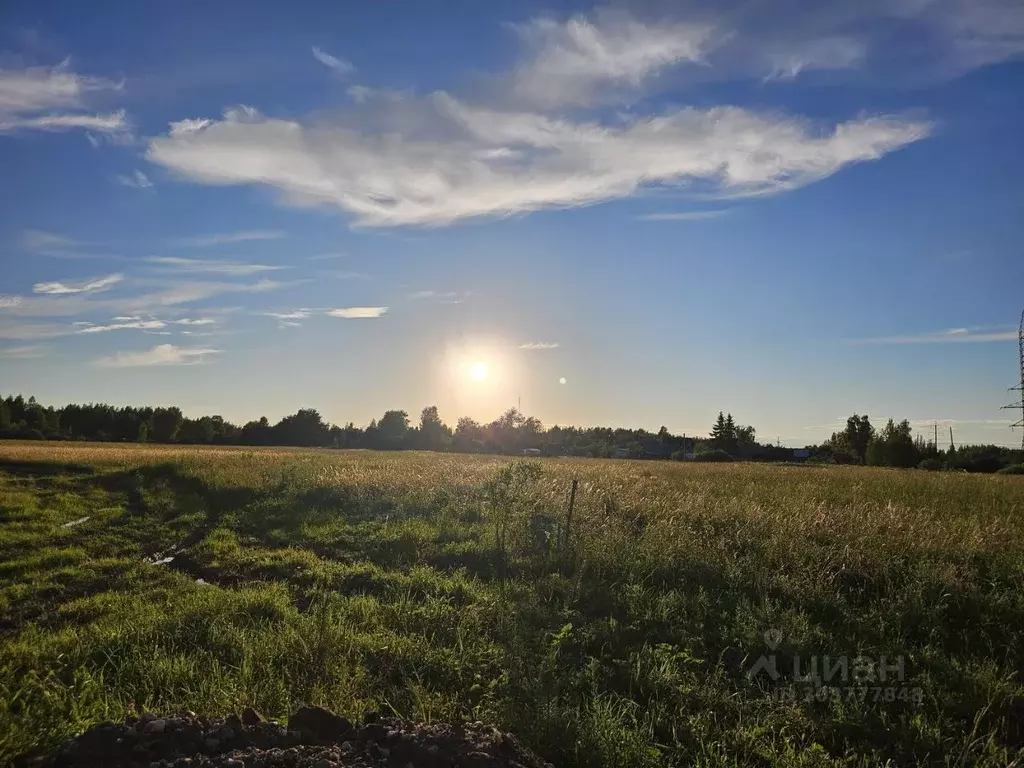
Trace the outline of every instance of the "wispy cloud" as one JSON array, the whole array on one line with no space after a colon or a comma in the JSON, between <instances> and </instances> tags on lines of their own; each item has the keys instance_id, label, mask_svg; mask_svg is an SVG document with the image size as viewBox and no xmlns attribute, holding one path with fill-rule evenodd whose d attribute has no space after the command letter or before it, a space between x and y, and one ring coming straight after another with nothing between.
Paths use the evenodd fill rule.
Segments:
<instances>
[{"instance_id":1,"label":"wispy cloud","mask_svg":"<svg viewBox=\"0 0 1024 768\"><path fill-rule=\"evenodd\" d=\"M31 340L50 339L71 334L74 330L66 325L51 323L28 323L12 322L0 319L0 339L11 340Z\"/></svg>"},{"instance_id":2,"label":"wispy cloud","mask_svg":"<svg viewBox=\"0 0 1024 768\"><path fill-rule=\"evenodd\" d=\"M0 308L5 308L18 306L22 302L22 298L19 296L14 296L0 295Z\"/></svg>"},{"instance_id":3,"label":"wispy cloud","mask_svg":"<svg viewBox=\"0 0 1024 768\"><path fill-rule=\"evenodd\" d=\"M34 359L44 357L46 353L46 348L38 345L28 345L30 346L6 347L8 348L0 347L0 358L11 359Z\"/></svg>"},{"instance_id":4,"label":"wispy cloud","mask_svg":"<svg viewBox=\"0 0 1024 768\"><path fill-rule=\"evenodd\" d=\"M115 356L102 357L96 360L94 364L101 367L132 367L149 366L188 365L202 363L209 356L219 354L221 350L210 348L186 348L178 347L172 344L162 344L145 351L129 353L125 352L118 352Z\"/></svg>"},{"instance_id":5,"label":"wispy cloud","mask_svg":"<svg viewBox=\"0 0 1024 768\"><path fill-rule=\"evenodd\" d=\"M21 242L24 247L36 251L40 251L61 249L72 250L87 245L82 241L54 233L32 229L22 232Z\"/></svg>"},{"instance_id":6,"label":"wispy cloud","mask_svg":"<svg viewBox=\"0 0 1024 768\"><path fill-rule=\"evenodd\" d=\"M269 271L284 269L286 267L278 266L246 263L231 261L173 257L151 256L144 260L149 263L160 265L179 272L212 273L233 276L247 276Z\"/></svg>"},{"instance_id":7,"label":"wispy cloud","mask_svg":"<svg viewBox=\"0 0 1024 768\"><path fill-rule=\"evenodd\" d=\"M152 187L154 183L140 170L136 169L132 175L117 175L116 180L121 184L129 187L143 189Z\"/></svg>"},{"instance_id":8,"label":"wispy cloud","mask_svg":"<svg viewBox=\"0 0 1024 768\"><path fill-rule=\"evenodd\" d=\"M603 12L593 19L578 15L563 23L551 18L544 18L516 27L527 49L527 55L512 75L515 94L540 107L559 107L569 104L589 104L621 89L636 89L648 78L669 67L683 63L701 63L712 41L713 26L707 23L678 23L646 24L621 13Z\"/></svg>"},{"instance_id":9,"label":"wispy cloud","mask_svg":"<svg viewBox=\"0 0 1024 768\"><path fill-rule=\"evenodd\" d=\"M717 185L730 196L761 195L797 188L831 175L849 164L872 160L930 135L930 123L897 117L861 117L823 131L803 121L728 107L706 110L687 108L656 116L625 118L620 124L580 123L525 113L512 113L470 106L442 93L417 106L448 125L457 135L448 143L413 135L390 135L387 143L375 135L325 127L306 129L299 123L257 116L242 120L234 113L183 140L168 136L151 141L148 158L198 182L220 184L271 184L287 192L290 203L334 205L355 215L357 223L368 226L445 224L476 216L500 216L535 210L579 206L630 196L645 185L701 180Z\"/></svg>"},{"instance_id":10,"label":"wispy cloud","mask_svg":"<svg viewBox=\"0 0 1024 768\"><path fill-rule=\"evenodd\" d=\"M74 259L120 260L121 257L108 254L97 254L91 250L96 244L47 231L32 229L27 229L22 234L20 242L25 249L53 258Z\"/></svg>"},{"instance_id":11,"label":"wispy cloud","mask_svg":"<svg viewBox=\"0 0 1024 768\"><path fill-rule=\"evenodd\" d=\"M217 321L212 318L197 318L193 319L187 318L183 318L171 321L173 324L195 326L215 324Z\"/></svg>"},{"instance_id":12,"label":"wispy cloud","mask_svg":"<svg viewBox=\"0 0 1024 768\"><path fill-rule=\"evenodd\" d=\"M66 295L45 295L25 297L3 309L3 314L9 317L63 317L101 312L122 316L147 315L160 309L197 302L223 294L234 293L262 293L300 284L305 281L291 281L285 282L263 279L250 283L191 281L173 281L169 283L161 283L159 288L135 295L112 298L86 293ZM137 278L134 283L144 285L146 281ZM210 313L216 310L204 308L203 313Z\"/></svg>"},{"instance_id":13,"label":"wispy cloud","mask_svg":"<svg viewBox=\"0 0 1024 768\"><path fill-rule=\"evenodd\" d=\"M457 297L461 295L458 291L437 291L427 289L429 290L420 290L410 293L409 297L413 299L449 299Z\"/></svg>"},{"instance_id":14,"label":"wispy cloud","mask_svg":"<svg viewBox=\"0 0 1024 768\"><path fill-rule=\"evenodd\" d=\"M59 131L81 128L97 133L118 133L129 129L124 110L108 114L91 114L84 111L88 95L98 92L119 90L122 85L106 79L81 75L71 72L69 59L54 67L30 67L18 69L0 69L0 134L34 130Z\"/></svg>"},{"instance_id":15,"label":"wispy cloud","mask_svg":"<svg viewBox=\"0 0 1024 768\"><path fill-rule=\"evenodd\" d=\"M341 280L368 280L370 276L365 273L355 271L339 270L320 270L317 274Z\"/></svg>"},{"instance_id":16,"label":"wispy cloud","mask_svg":"<svg viewBox=\"0 0 1024 768\"><path fill-rule=\"evenodd\" d=\"M637 217L639 220L654 221L694 221L711 219L720 217L728 213L728 209L721 209L719 210L691 211L677 212L668 212L644 214Z\"/></svg>"},{"instance_id":17,"label":"wispy cloud","mask_svg":"<svg viewBox=\"0 0 1024 768\"><path fill-rule=\"evenodd\" d=\"M77 283L53 282L41 282L33 285L33 292L37 294L47 294L51 295L72 294L95 292L106 290L124 280L122 274L112 274L106 276Z\"/></svg>"},{"instance_id":18,"label":"wispy cloud","mask_svg":"<svg viewBox=\"0 0 1024 768\"><path fill-rule=\"evenodd\" d=\"M974 330L966 328L953 328L943 331L917 334L850 340L853 344L905 344L928 343L978 343L1016 341L1018 337L1018 330L999 331L995 332Z\"/></svg>"},{"instance_id":19,"label":"wispy cloud","mask_svg":"<svg viewBox=\"0 0 1024 768\"><path fill-rule=\"evenodd\" d=\"M333 70L340 75L349 75L355 71L355 67L351 62L339 58L327 53L318 47L313 45L312 50L312 55L318 61Z\"/></svg>"},{"instance_id":20,"label":"wispy cloud","mask_svg":"<svg viewBox=\"0 0 1024 768\"><path fill-rule=\"evenodd\" d=\"M932 135L932 122L922 115L862 113L833 122L733 106L675 107L649 97L693 80L774 81L857 69L885 76L911 59L923 69L963 70L1024 55L1024 5L1002 0L904 0L900 2L823 0L794 18L770 3L667 4L667 15L642 18L619 11L534 20L516 27L523 51L515 64L491 79L492 87L465 99L440 90L425 97L393 92L386 101L364 94L344 111L301 119L269 118L251 107L229 107L220 118L176 123L149 142L147 158L196 183L212 185L260 185L279 191L285 204L336 207L362 226L444 225L474 217L499 217L627 198L649 188L691 186L722 199L783 193L822 180L854 164L874 161ZM593 109L608 102L623 104L621 110ZM330 67L336 60L318 49L314 52ZM687 220L654 213L653 220Z\"/></svg>"},{"instance_id":21,"label":"wispy cloud","mask_svg":"<svg viewBox=\"0 0 1024 768\"><path fill-rule=\"evenodd\" d=\"M560 347L560 342L528 342L519 345L519 349L531 351L538 350L548 350Z\"/></svg>"},{"instance_id":22,"label":"wispy cloud","mask_svg":"<svg viewBox=\"0 0 1024 768\"><path fill-rule=\"evenodd\" d=\"M348 307L329 310L326 314L332 317L348 319L362 319L379 318L388 312L388 307Z\"/></svg>"},{"instance_id":23,"label":"wispy cloud","mask_svg":"<svg viewBox=\"0 0 1024 768\"><path fill-rule=\"evenodd\" d=\"M281 239L285 237L286 233L280 230L247 230L229 233L219 233L183 238L172 241L176 245L190 247L206 247L243 242ZM198 124L194 131L199 131L203 126ZM196 121L208 123L210 121Z\"/></svg>"},{"instance_id":24,"label":"wispy cloud","mask_svg":"<svg viewBox=\"0 0 1024 768\"><path fill-rule=\"evenodd\" d=\"M113 323L105 325L99 325L87 324L79 327L76 333L82 334L107 332L117 330L157 330L165 328L167 324L162 320L133 320Z\"/></svg>"},{"instance_id":25,"label":"wispy cloud","mask_svg":"<svg viewBox=\"0 0 1024 768\"><path fill-rule=\"evenodd\" d=\"M311 316L311 311L307 309L297 309L292 311L282 312L265 312L261 314L281 320L293 320L306 319Z\"/></svg>"}]
</instances>

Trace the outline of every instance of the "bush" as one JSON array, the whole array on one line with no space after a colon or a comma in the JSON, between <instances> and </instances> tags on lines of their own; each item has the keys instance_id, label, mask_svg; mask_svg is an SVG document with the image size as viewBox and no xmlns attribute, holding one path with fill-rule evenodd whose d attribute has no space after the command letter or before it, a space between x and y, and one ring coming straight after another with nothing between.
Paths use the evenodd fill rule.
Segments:
<instances>
[{"instance_id":1,"label":"bush","mask_svg":"<svg viewBox=\"0 0 1024 768\"><path fill-rule=\"evenodd\" d=\"M945 465L943 460L933 457L924 459L918 464L918 468L923 470L934 471L942 470Z\"/></svg>"},{"instance_id":2,"label":"bush","mask_svg":"<svg viewBox=\"0 0 1024 768\"><path fill-rule=\"evenodd\" d=\"M1024 475L1024 463L1020 463L1007 466L997 471L997 474L1004 475Z\"/></svg>"},{"instance_id":3,"label":"bush","mask_svg":"<svg viewBox=\"0 0 1024 768\"><path fill-rule=\"evenodd\" d=\"M705 451L696 454L693 460L700 462L729 462L733 461L733 457L727 452L720 449Z\"/></svg>"}]
</instances>

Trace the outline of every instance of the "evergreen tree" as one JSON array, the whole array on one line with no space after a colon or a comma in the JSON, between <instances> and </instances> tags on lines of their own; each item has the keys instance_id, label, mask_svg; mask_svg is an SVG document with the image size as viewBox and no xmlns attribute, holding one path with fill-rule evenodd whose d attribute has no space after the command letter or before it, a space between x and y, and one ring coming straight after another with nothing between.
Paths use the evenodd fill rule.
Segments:
<instances>
[{"instance_id":1,"label":"evergreen tree","mask_svg":"<svg viewBox=\"0 0 1024 768\"><path fill-rule=\"evenodd\" d=\"M723 450L725 449L727 430L727 423L722 411L720 411L710 434L710 440L711 444L714 449Z\"/></svg>"}]
</instances>

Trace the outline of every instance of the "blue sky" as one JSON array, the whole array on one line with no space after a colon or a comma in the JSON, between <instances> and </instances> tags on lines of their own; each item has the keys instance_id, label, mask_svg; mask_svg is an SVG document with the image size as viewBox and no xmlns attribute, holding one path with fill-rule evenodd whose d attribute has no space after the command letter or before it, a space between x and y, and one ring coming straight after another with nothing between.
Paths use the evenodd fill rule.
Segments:
<instances>
[{"instance_id":1,"label":"blue sky","mask_svg":"<svg viewBox=\"0 0 1024 768\"><path fill-rule=\"evenodd\" d=\"M547 424L620 425L703 434L720 409L757 428L759 437L798 446L825 438L852 412L911 419L922 434L952 424L958 440L1015 444L1006 390L1017 374L1016 326L1024 300L1024 5L993 0L826 1L819 3L538 3L180 3L5 3L0 42L0 392L23 392L52 403L179 404L188 414L218 413L236 422L313 406L332 422L364 424L387 409L438 405L443 417L490 420L515 402ZM488 366L484 382L467 375L474 362Z\"/></svg>"}]
</instances>

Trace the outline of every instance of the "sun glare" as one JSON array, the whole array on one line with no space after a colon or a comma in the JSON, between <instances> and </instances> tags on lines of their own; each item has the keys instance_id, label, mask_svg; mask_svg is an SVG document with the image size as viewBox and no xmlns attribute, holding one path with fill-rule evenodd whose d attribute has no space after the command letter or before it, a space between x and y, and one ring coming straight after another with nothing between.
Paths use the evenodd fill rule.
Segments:
<instances>
[{"instance_id":1,"label":"sun glare","mask_svg":"<svg viewBox=\"0 0 1024 768\"><path fill-rule=\"evenodd\" d=\"M476 362L471 365L469 372L471 378L476 381L482 382L487 378L488 374L487 366L481 362Z\"/></svg>"}]
</instances>

